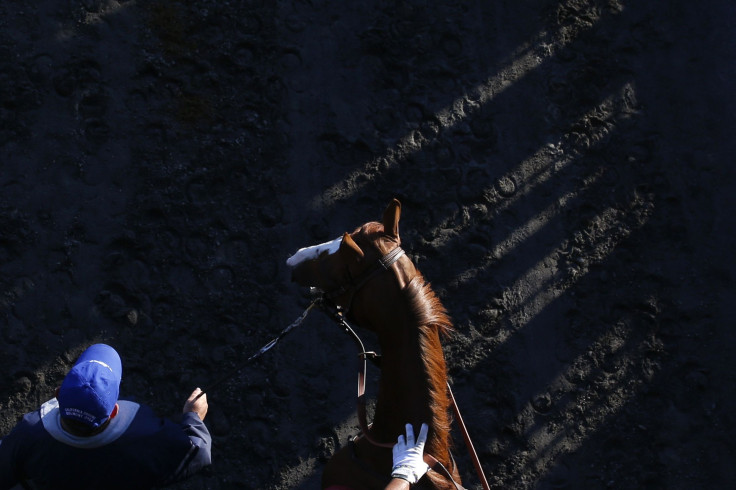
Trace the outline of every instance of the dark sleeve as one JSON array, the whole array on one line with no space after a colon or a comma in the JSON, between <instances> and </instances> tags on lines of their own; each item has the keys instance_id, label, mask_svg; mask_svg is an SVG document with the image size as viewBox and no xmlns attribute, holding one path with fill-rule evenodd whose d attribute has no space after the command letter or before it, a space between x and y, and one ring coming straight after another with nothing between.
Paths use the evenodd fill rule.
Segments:
<instances>
[{"instance_id":1,"label":"dark sleeve","mask_svg":"<svg viewBox=\"0 0 736 490\"><path fill-rule=\"evenodd\" d=\"M8 490L18 483L17 480L15 466L15 456L16 450L13 431L5 438L0 440L0 490Z\"/></svg>"},{"instance_id":2,"label":"dark sleeve","mask_svg":"<svg viewBox=\"0 0 736 490\"><path fill-rule=\"evenodd\" d=\"M0 490L5 490L14 488L19 482L20 473L22 465L21 456L22 451L21 444L24 440L28 440L32 439L33 426L32 422L38 419L36 412L25 415L22 421L17 424L14 428L7 436L0 440Z\"/></svg>"},{"instance_id":3,"label":"dark sleeve","mask_svg":"<svg viewBox=\"0 0 736 490\"><path fill-rule=\"evenodd\" d=\"M205 467L211 464L211 436L207 428L204 423L195 412L184 413L181 425L182 430L188 437L192 445L179 466L169 483L185 479L193 475Z\"/></svg>"}]
</instances>

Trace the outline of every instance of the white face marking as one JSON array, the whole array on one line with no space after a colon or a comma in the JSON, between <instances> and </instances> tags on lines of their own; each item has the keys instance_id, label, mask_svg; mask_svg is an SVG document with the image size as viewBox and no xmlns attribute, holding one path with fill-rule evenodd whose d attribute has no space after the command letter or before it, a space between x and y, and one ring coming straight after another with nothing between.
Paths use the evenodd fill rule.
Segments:
<instances>
[{"instance_id":1,"label":"white face marking","mask_svg":"<svg viewBox=\"0 0 736 490\"><path fill-rule=\"evenodd\" d=\"M324 252L326 252L331 255L337 252L342 241L342 237L340 237L331 241L308 247L302 248L289 258L286 260L287 266L294 267L303 262L315 259Z\"/></svg>"}]
</instances>

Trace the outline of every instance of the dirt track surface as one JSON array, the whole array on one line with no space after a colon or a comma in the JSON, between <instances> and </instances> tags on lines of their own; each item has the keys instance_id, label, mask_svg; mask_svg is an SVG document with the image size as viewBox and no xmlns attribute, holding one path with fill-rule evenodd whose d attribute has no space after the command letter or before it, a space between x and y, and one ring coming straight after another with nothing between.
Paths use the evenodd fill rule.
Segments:
<instances>
[{"instance_id":1,"label":"dirt track surface","mask_svg":"<svg viewBox=\"0 0 736 490\"><path fill-rule=\"evenodd\" d=\"M121 393L174 416L194 386L205 386L275 336L307 306L306 293L290 283L285 258L302 246L329 239L377 218L393 196L403 203L401 233L405 249L430 281L454 319L456 333L445 345L452 386L493 488L575 488L660 489L733 488L735 483L734 260L736 6L731 2L549 1L445 2L409 1L219 1L4 0L0 5L0 432L6 435L21 415L50 398L76 356L91 342L106 341L121 351L125 372ZM317 489L323 463L356 432L354 345L318 311L266 356L209 395L214 464L209 471L175 488ZM455 453L468 489L480 488L458 434Z\"/></svg>"}]
</instances>

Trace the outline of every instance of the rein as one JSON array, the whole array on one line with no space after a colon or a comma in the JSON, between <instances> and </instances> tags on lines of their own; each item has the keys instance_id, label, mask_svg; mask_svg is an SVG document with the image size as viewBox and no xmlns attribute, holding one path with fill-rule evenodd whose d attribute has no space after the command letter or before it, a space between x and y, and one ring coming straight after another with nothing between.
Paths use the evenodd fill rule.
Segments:
<instances>
[{"instance_id":1,"label":"rein","mask_svg":"<svg viewBox=\"0 0 736 490\"><path fill-rule=\"evenodd\" d=\"M240 371L248 364L262 355L273 347L288 333L303 322L311 309L320 303L320 299L314 299L301 315L293 322L280 332L278 336L266 344L254 354L249 357L237 365L234 369L230 370L224 375L209 385L206 390L202 390L194 399L194 402L207 392L210 391L224 382L240 375Z\"/></svg>"},{"instance_id":2,"label":"rein","mask_svg":"<svg viewBox=\"0 0 736 490\"><path fill-rule=\"evenodd\" d=\"M356 283L341 287L337 290L329 293L324 293L323 297L314 301L310 307L316 304L333 319L342 330L351 337L359 350L357 410L359 425L364 437L374 446L386 448L392 448L394 444L377 442L370 434L370 425L367 421L365 389L366 369L366 360L370 360L377 366L380 361L380 355L372 351L366 351L361 339L345 319L355 293L377 274L387 270L405 253L401 247L397 247L390 252L381 257L375 266L364 273ZM449 382L447 382L447 388L453 410L478 476L484 490L490 489L479 459L461 415ZM424 459L432 469L442 474L450 480L458 490L463 489L454 480L447 468L430 454L425 454ZM349 291L352 287L352 293L347 308L343 310L335 304L333 299Z\"/></svg>"},{"instance_id":3,"label":"rein","mask_svg":"<svg viewBox=\"0 0 736 490\"><path fill-rule=\"evenodd\" d=\"M366 408L365 387L366 372L367 368L365 360L370 359L374 364L378 365L380 356L374 352L367 352L361 339L350 326L345 319L342 313L337 307L328 308L323 300L319 304L323 311L329 314L342 330L350 336L357 346L359 351L358 355L359 359L358 366L358 393L357 400L359 425L364 436L369 442L375 446L387 448L392 448L395 443L382 443L375 440L370 434L370 426L367 422Z\"/></svg>"}]
</instances>

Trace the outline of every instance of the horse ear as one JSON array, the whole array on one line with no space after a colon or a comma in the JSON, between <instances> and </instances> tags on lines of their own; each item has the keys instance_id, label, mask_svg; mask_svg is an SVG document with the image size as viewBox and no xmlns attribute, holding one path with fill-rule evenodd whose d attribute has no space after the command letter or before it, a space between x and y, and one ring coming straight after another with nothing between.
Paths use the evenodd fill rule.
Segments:
<instances>
[{"instance_id":1,"label":"horse ear","mask_svg":"<svg viewBox=\"0 0 736 490\"><path fill-rule=\"evenodd\" d=\"M395 197L390 204L389 204L384 212L382 221L383 223L385 233L393 238L398 239L399 237L399 223L401 211L401 204Z\"/></svg>"},{"instance_id":2,"label":"horse ear","mask_svg":"<svg viewBox=\"0 0 736 490\"><path fill-rule=\"evenodd\" d=\"M345 251L349 257L359 260L364 257L364 253L347 232L344 233L342 241L340 245L340 251Z\"/></svg>"}]
</instances>

